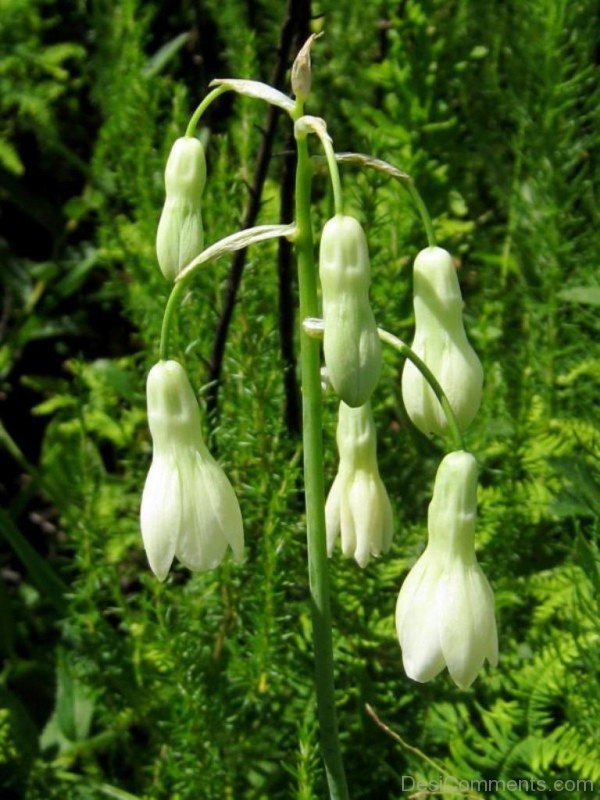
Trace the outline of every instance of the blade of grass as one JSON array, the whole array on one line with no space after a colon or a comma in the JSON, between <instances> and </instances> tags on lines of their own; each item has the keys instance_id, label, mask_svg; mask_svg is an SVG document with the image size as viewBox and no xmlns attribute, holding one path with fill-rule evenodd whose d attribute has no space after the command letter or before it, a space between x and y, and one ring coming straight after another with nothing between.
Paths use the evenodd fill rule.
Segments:
<instances>
[{"instance_id":1,"label":"blade of grass","mask_svg":"<svg viewBox=\"0 0 600 800\"><path fill-rule=\"evenodd\" d=\"M25 568L32 582L57 610L61 612L65 609L65 595L67 591L67 587L48 564L29 543L8 514L0 508L0 531L5 539Z\"/></svg>"}]
</instances>

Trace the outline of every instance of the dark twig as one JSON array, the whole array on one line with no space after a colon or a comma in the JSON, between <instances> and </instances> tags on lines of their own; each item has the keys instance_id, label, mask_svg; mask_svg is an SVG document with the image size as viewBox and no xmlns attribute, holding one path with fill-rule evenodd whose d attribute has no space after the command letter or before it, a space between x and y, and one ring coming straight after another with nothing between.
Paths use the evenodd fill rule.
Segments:
<instances>
[{"instance_id":1,"label":"dark twig","mask_svg":"<svg viewBox=\"0 0 600 800\"><path fill-rule=\"evenodd\" d=\"M207 409L210 417L214 419L218 414L218 395L226 341L246 261L246 250L239 250L233 257L228 278L224 307L219 320L211 354L208 381L211 387L207 393ZM252 227L255 223L260 207L260 200L271 157L279 113L279 108L270 105L264 134L257 157L251 189L243 220L242 228ZM307 0L289 0L284 21L281 29L277 60L270 83L277 88L282 88L295 37L295 32L298 28L300 13L307 4Z\"/></svg>"},{"instance_id":2,"label":"dark twig","mask_svg":"<svg viewBox=\"0 0 600 800\"><path fill-rule=\"evenodd\" d=\"M285 415L286 426L290 435L298 436L301 431L301 415L300 396L296 372L296 362L293 337L294 331L294 312L295 308L293 286L292 250L291 243L282 238L278 243L279 315L279 326L282 358L284 369ZM294 189L296 165L296 150L293 135L290 130L286 143L281 182L280 205L280 221L288 220L293 216L294 202ZM297 52L309 36L310 0L297 0L292 6L292 17L296 13L296 20L293 52Z\"/></svg>"},{"instance_id":3,"label":"dark twig","mask_svg":"<svg viewBox=\"0 0 600 800\"><path fill-rule=\"evenodd\" d=\"M294 282L294 275L292 265L292 247L290 242L282 238L278 242L278 316L281 351L284 373L285 411L285 421L288 432L294 437L301 433L301 419L300 396L296 372L296 362L293 339L295 322ZM290 156L285 157L282 171L280 201L280 220L289 219L293 216L294 202L294 190L296 163L296 156L294 151Z\"/></svg>"}]
</instances>

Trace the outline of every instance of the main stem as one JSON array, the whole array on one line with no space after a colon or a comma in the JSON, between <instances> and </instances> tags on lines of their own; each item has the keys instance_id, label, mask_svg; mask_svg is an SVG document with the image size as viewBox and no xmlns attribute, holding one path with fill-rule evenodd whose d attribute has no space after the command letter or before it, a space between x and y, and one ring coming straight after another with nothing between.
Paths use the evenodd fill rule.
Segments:
<instances>
[{"instance_id":1,"label":"main stem","mask_svg":"<svg viewBox=\"0 0 600 800\"><path fill-rule=\"evenodd\" d=\"M309 337L301 328L300 343L302 389L304 469L309 581L310 587L317 702L321 749L325 767L331 800L349 800L349 796L339 742L335 705L332 633L325 529L321 383L320 376L320 342ZM297 235L295 242L297 250L301 320L318 315L316 276L310 210L311 172L307 140L304 134L297 139L298 155L295 192Z\"/></svg>"}]
</instances>

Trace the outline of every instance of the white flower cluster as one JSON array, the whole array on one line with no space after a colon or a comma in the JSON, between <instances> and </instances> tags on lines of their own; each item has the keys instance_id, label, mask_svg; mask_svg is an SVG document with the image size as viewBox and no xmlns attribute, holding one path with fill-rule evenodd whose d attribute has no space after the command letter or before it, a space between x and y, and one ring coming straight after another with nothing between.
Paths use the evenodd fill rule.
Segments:
<instances>
[{"instance_id":1,"label":"white flower cluster","mask_svg":"<svg viewBox=\"0 0 600 800\"><path fill-rule=\"evenodd\" d=\"M493 593L477 561L474 547L477 495L477 465L473 456L462 450L448 454L439 466L428 517L429 544L404 582L397 602L396 623L406 674L421 683L435 677L446 665L457 686L468 689L486 659L496 665L498 650ZM462 296L450 254L438 247L428 247L417 256L414 268L415 334L412 349L424 361L443 388L461 431L469 425L480 406L483 376L480 363L467 339L462 318ZM339 535L343 554L365 567L372 557L385 552L391 546L393 522L391 505L377 467L375 430L369 400L356 408L340 402L337 438L340 465L326 503L327 547L330 556ZM337 258L334 270L330 269L332 243L327 239L327 248L321 250L321 274L324 300L325 356L328 372L338 377L331 383L341 397L345 395L339 388L358 384L358 376L367 370L370 362L365 350L349 345L347 340L360 340L355 330L357 315L352 316L354 327L340 314L326 316L326 288L329 307L339 303L340 286L350 285L355 264L366 258ZM404 404L413 423L425 434L447 435L449 426L439 401L420 371L408 360L403 371L402 388ZM323 283L333 274L335 286Z\"/></svg>"},{"instance_id":2,"label":"white flower cluster","mask_svg":"<svg viewBox=\"0 0 600 800\"><path fill-rule=\"evenodd\" d=\"M464 450L447 454L438 469L428 515L428 545L402 585L396 608L396 624L406 674L414 680L424 682L434 678L446 665L451 676L460 688L469 688L486 659L493 665L497 664L498 648L493 593L476 559L474 541L477 501L477 466L474 457ZM417 256L414 267L414 289L415 333L412 348L434 374L445 393L461 430L470 425L481 403L483 374L480 362L466 337L462 315L463 304L457 276L449 253L438 247L428 247ZM448 433L447 419L436 396L414 364L407 361L403 370L402 389L404 404L413 423L426 435Z\"/></svg>"},{"instance_id":3,"label":"white flower cluster","mask_svg":"<svg viewBox=\"0 0 600 800\"><path fill-rule=\"evenodd\" d=\"M381 362L379 334L369 299L370 269L366 237L357 219L338 213L324 227L320 250L320 276L324 316L320 327L328 379L341 400L337 433L339 467L325 506L327 549L330 557L339 536L342 553L363 567L390 548L393 534L392 506L378 469L375 431L370 399L379 378ZM477 466L473 456L461 449L447 455L439 466L428 514L428 545L402 585L397 604L396 623L406 675L417 681L429 681L446 666L460 688L469 687L486 659L495 665L498 653L493 594L475 556L474 538L477 498ZM243 527L239 504L229 481L203 443L198 402L182 365L165 359L151 368L147 384L148 417L153 443L153 458L144 489L141 508L141 531L150 566L160 580L165 579L175 556L191 570L209 570L221 563L229 546L237 563L243 558ZM415 333L412 348L440 383L461 431L471 423L481 403L482 367L466 336L462 315L462 296L450 255L439 247L428 247L417 256L414 267ZM203 146L196 138L185 136L174 143L165 172L166 198L157 234L157 256L164 275L171 282L202 249L204 237L200 203L206 172ZM403 401L411 421L426 435L448 435L449 426L441 404L424 377L411 361L406 361L402 379ZM314 333L306 320L305 332Z\"/></svg>"}]
</instances>

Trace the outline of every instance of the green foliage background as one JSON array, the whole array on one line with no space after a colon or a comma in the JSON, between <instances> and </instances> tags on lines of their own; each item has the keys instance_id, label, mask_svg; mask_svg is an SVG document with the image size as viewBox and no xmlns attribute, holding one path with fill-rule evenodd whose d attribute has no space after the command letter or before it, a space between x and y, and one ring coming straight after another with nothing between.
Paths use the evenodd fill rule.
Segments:
<instances>
[{"instance_id":1,"label":"green foliage background","mask_svg":"<svg viewBox=\"0 0 600 800\"><path fill-rule=\"evenodd\" d=\"M2 580L0 584L0 786L5 798L284 799L310 800L326 796L315 721L299 446L284 425L274 245L251 250L225 356L219 421L212 440L241 500L247 540L246 564L191 576L178 566L163 586L148 571L138 529L139 499L150 457L144 394L145 373L157 358L157 342L167 289L155 262L154 237L163 197L164 158L213 76L270 77L284 8L273 0L184 2L7 0L0 5L0 246L4 302L0 324ZM331 561L340 728L353 800L410 796L401 776L439 782L441 769L458 780L545 780L546 789L505 788L484 793L491 798L559 797L554 781L580 779L569 795L594 798L600 784L600 696L598 512L600 508L598 306L598 211L593 201L599 128L591 0L444 0L312 4L315 27L327 31L314 50L314 82L309 111L326 118L337 149L370 152L413 174L432 213L439 241L457 257L469 335L485 366L484 405L467 439L482 466L478 534L479 558L496 592L501 648L499 668L485 670L468 693L460 692L445 674L425 686L404 677L392 619L399 586L424 544L426 509L441 449L407 432L398 410L399 363L388 353L375 404L381 472L394 504L398 526L392 552L363 571L337 556ZM412 329L410 267L425 238L408 198L382 178L346 169L343 177L351 206L367 229L373 269L372 301L378 322L409 341ZM209 117L209 173L203 214L209 242L239 226L267 109L248 100L227 98ZM181 317L179 350L202 397L228 269L223 260L200 274ZM285 132L282 119L259 221L276 220ZM326 397L326 438L328 477L335 473L335 398ZM315 231L331 211L326 181L316 178ZM368 702L405 745L380 730L364 710Z\"/></svg>"}]
</instances>

